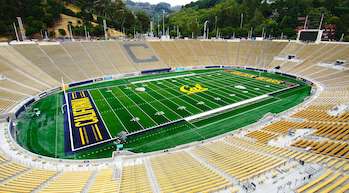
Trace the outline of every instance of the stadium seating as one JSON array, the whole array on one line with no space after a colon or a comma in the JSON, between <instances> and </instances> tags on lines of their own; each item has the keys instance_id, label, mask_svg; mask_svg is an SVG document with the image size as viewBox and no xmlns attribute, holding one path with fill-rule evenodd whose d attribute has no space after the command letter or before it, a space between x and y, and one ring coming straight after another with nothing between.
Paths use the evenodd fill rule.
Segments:
<instances>
[{"instance_id":1,"label":"stadium seating","mask_svg":"<svg viewBox=\"0 0 349 193\"><path fill-rule=\"evenodd\" d=\"M265 131L276 133L281 133L281 134L289 132L290 129L295 128L305 128L305 126L303 126L303 123L299 123L286 121L282 120L274 123L267 126L260 130Z\"/></svg>"},{"instance_id":2,"label":"stadium seating","mask_svg":"<svg viewBox=\"0 0 349 193\"><path fill-rule=\"evenodd\" d=\"M235 146L231 146L225 143L221 142L216 142L216 143L203 146L196 148L194 152L208 161L212 164L218 167L235 178L240 181L244 181L255 176L257 176L271 169L279 166L283 164L286 160L275 158L265 155L241 149Z\"/></svg>"},{"instance_id":3,"label":"stadium seating","mask_svg":"<svg viewBox=\"0 0 349 193\"><path fill-rule=\"evenodd\" d=\"M349 75L347 69L343 70L319 66L320 63L332 63L337 60L349 60L349 46L345 44L328 43L314 44L302 44L291 42L263 41L212 41L176 40L174 41L142 41L124 42L118 41L74 42L12 45L0 46L0 113L8 112L12 107L27 98L49 89L59 86L62 78L66 82L73 82L105 76L160 68L217 65L242 66L272 69L279 65L283 72L295 74L321 83L321 94L309 104L287 118L277 121L241 136L227 136L214 141L198 145L186 151L180 150L174 153L160 153L145 159L151 164L137 163L123 165L120 179L113 176L116 169L112 167L90 171L54 171L37 169L23 165L9 158L4 153L0 153L0 192L128 192L153 192L153 183L156 182L162 192L210 192L223 190L237 192L236 184L232 184L222 173L232 178L241 184L278 168L289 160L295 160L320 165L324 168L322 172L300 187L295 189L296 192L349 192L349 144L349 112L344 112L336 117L327 112L337 105L349 103ZM297 129L308 129L312 131L309 137L301 136L296 138L290 146L276 146L268 144L269 141ZM137 58L145 59L152 55L156 56L157 61L143 62L137 63L124 48L124 44L135 44L146 45L131 49ZM286 57L294 54L299 61L278 60L274 57ZM155 178L151 180L149 170L154 173Z\"/></svg>"},{"instance_id":4,"label":"stadium seating","mask_svg":"<svg viewBox=\"0 0 349 193\"><path fill-rule=\"evenodd\" d=\"M105 193L114 192L118 190L119 182L113 179L113 170L111 169L105 169L98 172L93 183L89 189L89 192L92 193Z\"/></svg>"},{"instance_id":5,"label":"stadium seating","mask_svg":"<svg viewBox=\"0 0 349 193\"><path fill-rule=\"evenodd\" d=\"M55 61L48 57L47 53L38 45L17 45L13 47L27 59L38 68L43 71L45 72L51 77L58 82L60 82L62 78L67 82L72 82L74 81L73 77L70 77L62 71L62 69L55 64Z\"/></svg>"},{"instance_id":6,"label":"stadium seating","mask_svg":"<svg viewBox=\"0 0 349 193\"><path fill-rule=\"evenodd\" d=\"M123 167L121 180L120 191L121 193L126 192L135 193L139 192L143 192L147 193L152 192L152 190L148 178L145 166L143 164L140 164L136 165L132 165Z\"/></svg>"},{"instance_id":7,"label":"stadium seating","mask_svg":"<svg viewBox=\"0 0 349 193\"><path fill-rule=\"evenodd\" d=\"M32 170L27 171L11 179L0 185L0 192L15 192L13 193L20 192L31 192L40 185L56 174L56 172L49 171L43 170L36 170L32 169Z\"/></svg>"},{"instance_id":8,"label":"stadium seating","mask_svg":"<svg viewBox=\"0 0 349 193\"><path fill-rule=\"evenodd\" d=\"M55 86L58 83L51 78L46 72L41 70L37 67L21 54L14 49L14 47L8 46L1 46L0 49L1 73L3 73L9 78L16 81L31 87L42 90L49 89Z\"/></svg>"},{"instance_id":9,"label":"stadium seating","mask_svg":"<svg viewBox=\"0 0 349 193\"><path fill-rule=\"evenodd\" d=\"M63 172L62 174L58 176L53 180L48 182L46 186L42 188L40 192L43 193L47 193L58 192L62 193L69 192L82 192L87 182L91 176L91 172Z\"/></svg>"},{"instance_id":10,"label":"stadium seating","mask_svg":"<svg viewBox=\"0 0 349 193\"><path fill-rule=\"evenodd\" d=\"M0 176L0 180L2 181L7 179L11 177L26 171L29 169L14 163L8 162L6 163L4 163L0 164L0 172L1 170Z\"/></svg>"},{"instance_id":11,"label":"stadium seating","mask_svg":"<svg viewBox=\"0 0 349 193\"><path fill-rule=\"evenodd\" d=\"M229 143L234 144L232 145L243 147L248 149L257 151L261 153L264 153L274 155L280 157L289 159L293 159L303 161L307 163L321 164L327 167L332 167L337 170L341 168L347 170L349 169L346 160L342 159L335 158L324 155L309 152L299 151L292 150L287 148L279 147L272 146L257 142L252 142L242 138L232 137L227 137L225 140Z\"/></svg>"},{"instance_id":12,"label":"stadium seating","mask_svg":"<svg viewBox=\"0 0 349 193\"><path fill-rule=\"evenodd\" d=\"M332 116L327 113L327 111L331 108L328 108L328 106L318 106L314 107L309 107L306 109L296 113L291 117L302 118L311 121L319 121L338 122L347 122L349 119L349 113L344 113L339 116Z\"/></svg>"},{"instance_id":13,"label":"stadium seating","mask_svg":"<svg viewBox=\"0 0 349 193\"><path fill-rule=\"evenodd\" d=\"M256 139L259 142L266 143L270 140L278 136L276 135L278 134L274 134L272 133L259 130L258 131L254 131L247 134L246 136L252 138Z\"/></svg>"},{"instance_id":14,"label":"stadium seating","mask_svg":"<svg viewBox=\"0 0 349 193\"><path fill-rule=\"evenodd\" d=\"M349 150L349 146L347 143L328 141L323 141L321 142L309 140L305 140L301 139L292 144L292 146L300 148L310 148L310 150L316 153L325 155L339 157L343 157L349 159L349 153L348 155Z\"/></svg>"},{"instance_id":15,"label":"stadium seating","mask_svg":"<svg viewBox=\"0 0 349 193\"><path fill-rule=\"evenodd\" d=\"M349 176L339 172L334 172L330 170L328 170L323 174L316 179L296 190L297 193L310 192L308 193L321 192L325 193L332 192L336 192L341 193L345 192L349 190Z\"/></svg>"},{"instance_id":16,"label":"stadium seating","mask_svg":"<svg viewBox=\"0 0 349 193\"><path fill-rule=\"evenodd\" d=\"M223 178L213 171L210 170L196 161L189 155L186 153L174 153L166 155L152 158L151 160L153 169L157 180L160 186L161 192L212 192L227 188L229 186L229 182Z\"/></svg>"}]
</instances>

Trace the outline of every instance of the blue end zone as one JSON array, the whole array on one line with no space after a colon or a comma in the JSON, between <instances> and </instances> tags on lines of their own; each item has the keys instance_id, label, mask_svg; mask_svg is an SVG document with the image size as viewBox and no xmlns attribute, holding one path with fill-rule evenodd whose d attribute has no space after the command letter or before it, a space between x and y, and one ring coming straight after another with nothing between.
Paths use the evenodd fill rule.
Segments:
<instances>
[{"instance_id":1,"label":"blue end zone","mask_svg":"<svg viewBox=\"0 0 349 193\"><path fill-rule=\"evenodd\" d=\"M72 92L67 94L67 112L65 118L65 130L66 152L76 151L91 147L111 140L111 137L105 124L97 109L89 92L85 91L81 91L79 92Z\"/></svg>"}]
</instances>

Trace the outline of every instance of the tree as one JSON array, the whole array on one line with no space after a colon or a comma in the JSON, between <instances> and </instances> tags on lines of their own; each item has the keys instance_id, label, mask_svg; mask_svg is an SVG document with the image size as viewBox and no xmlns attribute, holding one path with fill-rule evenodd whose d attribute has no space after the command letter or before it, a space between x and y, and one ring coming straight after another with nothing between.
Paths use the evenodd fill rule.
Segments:
<instances>
[{"instance_id":1,"label":"tree","mask_svg":"<svg viewBox=\"0 0 349 193\"><path fill-rule=\"evenodd\" d=\"M65 30L66 29L58 29L59 35L62 36L66 36L67 34Z\"/></svg>"}]
</instances>

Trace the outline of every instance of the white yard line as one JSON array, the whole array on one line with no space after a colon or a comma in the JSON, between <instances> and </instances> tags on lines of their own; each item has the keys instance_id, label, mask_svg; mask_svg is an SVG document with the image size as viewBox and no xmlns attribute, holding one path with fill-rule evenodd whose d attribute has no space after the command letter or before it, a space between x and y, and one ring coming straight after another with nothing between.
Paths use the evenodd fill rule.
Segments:
<instances>
[{"instance_id":1,"label":"white yard line","mask_svg":"<svg viewBox=\"0 0 349 193\"><path fill-rule=\"evenodd\" d=\"M105 97L98 88L98 91L103 98L106 103L107 103L109 107L112 111L113 113L122 125L126 132L129 133L129 132L126 127L121 120L117 115L116 113L111 106Z\"/></svg>"},{"instance_id":2,"label":"white yard line","mask_svg":"<svg viewBox=\"0 0 349 193\"><path fill-rule=\"evenodd\" d=\"M163 80L172 79L174 78L187 77L198 75L199 74L193 73L189 74L187 74L174 76L159 78L147 80L135 81L137 82L130 82L133 84L144 83L156 81Z\"/></svg>"},{"instance_id":3,"label":"white yard line","mask_svg":"<svg viewBox=\"0 0 349 193\"><path fill-rule=\"evenodd\" d=\"M227 80L229 80L233 79L239 81L237 82L241 82L241 80L245 80L243 81L244 83L247 82L247 83L252 82L258 84L264 85L267 84L271 86L272 87L274 87L269 89L271 89L275 88L276 89L280 89L279 87L281 86L277 85L261 81L251 78L234 75L232 76L230 74L225 72L226 73L222 73L224 74L222 75L227 77L231 76L229 79L228 77Z\"/></svg>"},{"instance_id":4,"label":"white yard line","mask_svg":"<svg viewBox=\"0 0 349 193\"><path fill-rule=\"evenodd\" d=\"M157 92L156 90L149 88L151 90L161 96L165 98L163 100L167 100L168 98L163 95L162 94ZM163 105L172 111L179 116L179 117L184 118L184 117L180 115L170 108L166 106L168 105ZM171 102L178 106L178 107L182 105L177 105L179 104L172 100L169 102ZM190 114L194 114L186 109L184 110L186 111ZM148 95L155 99L153 96L149 94ZM161 101L162 100L158 100L156 99L158 101L162 103L163 104ZM177 97L172 97L175 98L179 98Z\"/></svg>"},{"instance_id":5,"label":"white yard line","mask_svg":"<svg viewBox=\"0 0 349 193\"><path fill-rule=\"evenodd\" d=\"M110 133L109 129L106 124L97 106L95 103L95 102L90 92L91 91L87 91L91 99L91 100L95 107L100 118L101 118L105 128L106 129L108 133L110 138L112 139L113 138L111 134Z\"/></svg>"},{"instance_id":6,"label":"white yard line","mask_svg":"<svg viewBox=\"0 0 349 193\"><path fill-rule=\"evenodd\" d=\"M204 85L206 82L206 85L216 85L217 89L216 88L216 92L219 92L225 95L225 96L219 95L219 98L222 98L228 100L234 100L235 103L235 100L230 98L231 97L225 97L230 94L228 94L225 92L221 90L228 86L224 86L211 83L207 83L207 81L204 81ZM210 99L209 101L218 105L221 106L221 104L216 103L214 99L217 97L215 97L211 94L210 94L212 90L209 89L208 92L204 92L201 94L207 95L213 99ZM230 103L223 100L220 101L226 104L230 104ZM194 83L194 81L191 81L189 82L190 84ZM184 80L183 82L184 82L188 83L188 81ZM195 95L198 96L200 95Z\"/></svg>"},{"instance_id":7,"label":"white yard line","mask_svg":"<svg viewBox=\"0 0 349 193\"><path fill-rule=\"evenodd\" d=\"M116 100L122 105L125 110L126 108L126 111L133 117L131 118L135 118L135 117L128 109L115 95L112 91L111 93ZM143 130L144 128L144 126L137 121L137 124L142 127Z\"/></svg>"},{"instance_id":8,"label":"white yard line","mask_svg":"<svg viewBox=\"0 0 349 193\"><path fill-rule=\"evenodd\" d=\"M241 84L238 82L233 82L235 81L231 82L231 84L235 84L233 85L228 85L221 87L220 88L219 92L220 91L226 93L226 92L221 90L222 89L227 89L231 88L236 89L232 92L237 93L245 97L250 98L255 96L257 94L252 94L254 93L250 91L253 89L239 90L238 89L238 88L233 87L236 84ZM210 83L217 86L218 88L218 84L216 83ZM248 91L248 93L243 93L243 91ZM247 80L245 83L244 81L244 85L247 84ZM218 79L217 81L219 81ZM239 91L241 92L238 92Z\"/></svg>"},{"instance_id":9,"label":"white yard line","mask_svg":"<svg viewBox=\"0 0 349 193\"><path fill-rule=\"evenodd\" d=\"M204 139L207 139L201 135L201 134L194 130L192 129L194 128L198 128L196 126L189 122L187 123L189 124L193 127L191 130L199 135ZM183 119L185 117L183 117L170 108L165 105L164 106L170 110ZM154 90L150 88L148 88L152 90L163 97L164 97L162 94L158 93ZM175 105L180 106L179 104L174 101L170 101L173 102ZM186 109L184 110L186 111L190 114L192 114L192 112L191 112ZM154 98L154 97L149 94L147 94L156 100L158 100ZM161 103L163 104L162 101Z\"/></svg>"},{"instance_id":10,"label":"white yard line","mask_svg":"<svg viewBox=\"0 0 349 193\"><path fill-rule=\"evenodd\" d=\"M283 88L274 87L272 88L265 88L261 85L255 84L255 82L251 79L252 80L247 80L240 84L245 84L245 85L257 87L261 89L263 91L271 92L275 91L275 89L279 90ZM261 93L254 91L251 89L249 89L249 95L245 95L247 94L240 92L242 93L238 93L241 95L246 96L250 98L250 96L248 96L252 93L254 95L259 95L264 93ZM232 85L229 85L223 88L228 88L230 87L231 89ZM234 83L235 79L233 80L226 80L229 81L232 83ZM241 82L236 82L236 84L238 84ZM216 81L220 81L222 80L218 80ZM238 81L237 79L236 81ZM213 84L215 84L214 82ZM268 85L270 85L269 83ZM257 94L254 94L255 93Z\"/></svg>"},{"instance_id":11,"label":"white yard line","mask_svg":"<svg viewBox=\"0 0 349 193\"><path fill-rule=\"evenodd\" d=\"M155 99L155 100L150 103L146 100L140 95L135 92L134 92L136 96L137 96L142 99L145 103L151 106L154 110L159 111L159 110L152 105L151 104L151 103L155 103L156 102L160 103L160 102L153 97L151 98ZM169 121L171 121L169 118L164 115L161 116L163 116ZM163 107L167 107L162 103L161 104L165 106ZM146 94L150 96L148 93L144 93Z\"/></svg>"},{"instance_id":12,"label":"white yard line","mask_svg":"<svg viewBox=\"0 0 349 193\"><path fill-rule=\"evenodd\" d=\"M199 95L195 95L197 98L194 98L192 96L192 99L199 103L200 102L202 102L197 100L199 100L198 98L201 98L201 100L209 101L210 102L215 104L219 106L222 106L214 101L215 100L208 99ZM208 93L207 92L203 92L203 94L208 95L209 97L216 98L214 97ZM177 86L177 85L171 82L167 81L166 82L169 86L170 84L176 86ZM204 105L210 109L214 109L213 108L205 104ZM168 88L172 90L175 90L171 88L170 88L166 85L164 85ZM218 87L217 91L219 89ZM178 92L177 89L176 92Z\"/></svg>"},{"instance_id":13,"label":"white yard line","mask_svg":"<svg viewBox=\"0 0 349 193\"><path fill-rule=\"evenodd\" d=\"M199 111L203 112L204 111L199 108L193 105L179 97L177 97L177 98L185 103L187 103L187 104L195 109L199 110ZM165 91L171 95L176 97L176 95L172 94L172 93L165 89ZM154 86L159 87L158 85L153 84ZM172 90L173 90L173 89L166 86L168 88ZM200 102L194 99L192 100L195 100L196 102Z\"/></svg>"},{"instance_id":14,"label":"white yard line","mask_svg":"<svg viewBox=\"0 0 349 193\"><path fill-rule=\"evenodd\" d=\"M232 88L233 85L227 85L223 86L219 85L216 83L214 82L221 81L228 81L229 78L223 78L225 79L220 80L222 79L217 79L210 81L210 83L208 84L215 85L216 85L217 89L214 89L218 91L217 92L225 93L225 95L229 95L230 93L227 94L224 90L223 92L222 89L227 89ZM240 93L237 93L248 98L250 98L252 97L243 93L242 94L242 89ZM230 80L231 84L239 84L239 82L235 82L235 80ZM237 91L233 91L234 93L235 95ZM227 98L227 97L222 96L222 97ZM250 81L252 81L251 79ZM246 82L248 82L247 80ZM235 87L234 89L236 89ZM212 89L211 90L212 92Z\"/></svg>"},{"instance_id":15,"label":"white yard line","mask_svg":"<svg viewBox=\"0 0 349 193\"><path fill-rule=\"evenodd\" d=\"M159 124L150 116L141 108L140 107L137 103L133 100L120 88L118 88L123 94L125 96L137 106L135 107L139 109L149 118L153 121L154 124L158 126ZM144 101L144 102L148 103L145 101Z\"/></svg>"},{"instance_id":16,"label":"white yard line","mask_svg":"<svg viewBox=\"0 0 349 193\"><path fill-rule=\"evenodd\" d=\"M134 84L136 83L128 82L126 83L124 83L111 86L106 86L96 87L88 89L89 90L94 90L101 89L105 88L110 89L115 87L126 86L130 84ZM217 70L213 72L211 72L199 73L195 75L207 74L212 73L217 73ZM117 80L123 80L128 81L128 78L124 78L126 79L118 79L106 81L104 82L111 82ZM148 80L152 80L148 82L150 82L155 79L146 79ZM99 83L97 83L92 83L92 85L95 85ZM135 76L133 77L128 77L131 78L136 78ZM142 76L142 75L138 77L139 78L143 77ZM177 75L180 76L182 75ZM164 77L165 78L168 76ZM77 88L79 88L78 86Z\"/></svg>"},{"instance_id":17,"label":"white yard line","mask_svg":"<svg viewBox=\"0 0 349 193\"><path fill-rule=\"evenodd\" d=\"M227 78L226 80L231 82L232 81L236 81L237 83L246 84L253 86L257 86L257 85L263 88L265 89L263 90L270 91L276 89L283 89L281 88L283 87L279 88L281 86L278 86L268 83L256 80L256 79L247 78L243 77L233 76L231 78ZM271 88L262 87L265 85L269 85L270 87ZM222 81L220 80L218 79L218 81Z\"/></svg>"}]
</instances>

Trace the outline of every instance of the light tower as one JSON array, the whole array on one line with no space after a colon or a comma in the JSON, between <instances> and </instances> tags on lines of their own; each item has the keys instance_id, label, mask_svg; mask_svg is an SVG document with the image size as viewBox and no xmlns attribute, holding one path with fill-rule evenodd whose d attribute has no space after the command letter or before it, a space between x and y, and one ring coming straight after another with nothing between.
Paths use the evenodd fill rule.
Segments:
<instances>
[{"instance_id":1,"label":"light tower","mask_svg":"<svg viewBox=\"0 0 349 193\"><path fill-rule=\"evenodd\" d=\"M17 17L17 19L19 26L19 30L21 34L22 38L22 41L25 41L26 40L25 29L24 29L21 17Z\"/></svg>"},{"instance_id":2,"label":"light tower","mask_svg":"<svg viewBox=\"0 0 349 193\"><path fill-rule=\"evenodd\" d=\"M163 30L162 34L164 37L165 33L165 10L163 10Z\"/></svg>"},{"instance_id":3,"label":"light tower","mask_svg":"<svg viewBox=\"0 0 349 193\"><path fill-rule=\"evenodd\" d=\"M207 25L209 22L207 19L204 24L204 33L203 38L206 39L207 39L208 35L207 33L208 29L207 30Z\"/></svg>"}]
</instances>

